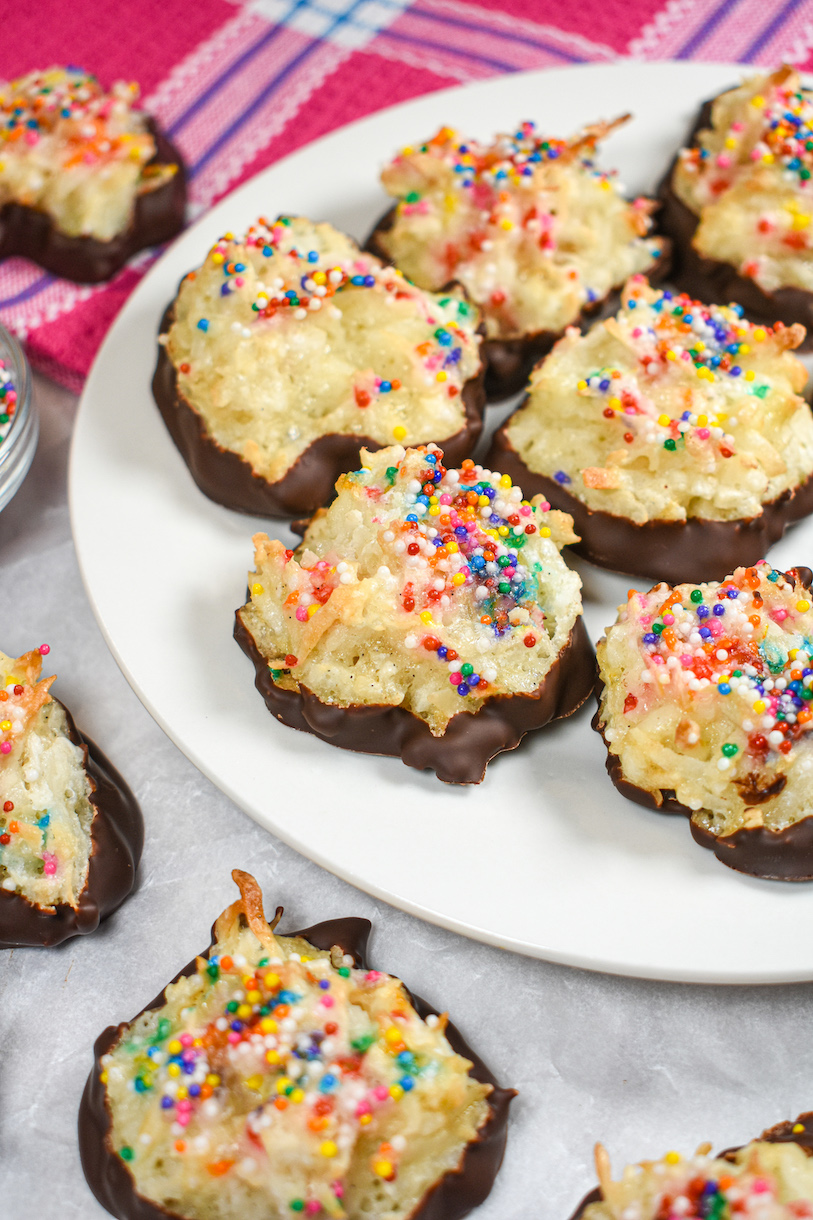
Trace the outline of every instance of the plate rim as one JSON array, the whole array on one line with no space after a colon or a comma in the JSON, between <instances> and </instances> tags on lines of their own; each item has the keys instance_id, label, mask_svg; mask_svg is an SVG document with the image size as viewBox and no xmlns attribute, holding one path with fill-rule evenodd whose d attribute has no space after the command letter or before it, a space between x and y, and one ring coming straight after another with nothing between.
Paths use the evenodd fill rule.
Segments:
<instances>
[{"instance_id":1,"label":"plate rim","mask_svg":"<svg viewBox=\"0 0 813 1220\"><path fill-rule=\"evenodd\" d=\"M813 979L813 965L794 971L783 968L731 972L722 977L717 968L686 969L644 965L604 956L601 960L514 937L502 937L488 928L463 922L339 866L315 846L273 822L273 817L259 814L191 743L186 742L162 713L137 678L112 637L86 567L87 560L77 522L81 514L78 470L83 432L98 379L103 378L107 353L115 350L129 317L155 282L159 282L179 245L192 247L202 232L245 195L249 195L265 178L280 174L330 141L340 142L351 134L425 104L429 98L441 108L448 96L517 88L553 74L599 76L628 71L661 73L667 67L678 75L731 73L733 82L760 66L699 61L640 61L624 57L610 62L552 67L498 76L444 88L392 105L342 125L280 159L228 192L215 206L201 213L159 257L126 301L100 345L81 395L71 437L68 476L68 498L72 536L83 585L99 629L119 668L139 700L166 735L205 777L264 829L307 858L375 898L437 926L505 950L594 972L659 981L725 985L760 984L766 986Z\"/></svg>"}]
</instances>

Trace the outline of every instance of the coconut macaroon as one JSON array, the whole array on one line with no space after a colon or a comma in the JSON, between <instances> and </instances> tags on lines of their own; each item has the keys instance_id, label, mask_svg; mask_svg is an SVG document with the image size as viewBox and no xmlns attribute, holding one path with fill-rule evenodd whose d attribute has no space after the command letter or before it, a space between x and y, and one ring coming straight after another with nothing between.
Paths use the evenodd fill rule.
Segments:
<instances>
[{"instance_id":1,"label":"coconut macaroon","mask_svg":"<svg viewBox=\"0 0 813 1220\"><path fill-rule=\"evenodd\" d=\"M740 1213L761 1220L796 1220L813 1216L813 1161L805 1148L794 1142L773 1142L771 1131L758 1140L718 1158L709 1155L710 1145L704 1145L692 1156L685 1158L672 1151L659 1160L626 1166L618 1180L613 1179L608 1155L602 1145L596 1145L596 1166L601 1186L585 1198L572 1220L700 1220Z\"/></svg>"},{"instance_id":2,"label":"coconut macaroon","mask_svg":"<svg viewBox=\"0 0 813 1220\"><path fill-rule=\"evenodd\" d=\"M763 561L753 567L739 568L722 583L686 584L671 588L663 582L644 594L633 591L597 648L600 680L599 712L593 722L608 746L608 772L621 793L650 808L689 815L694 838L732 868L758 876L797 880L813 878L813 614L808 567L779 572Z\"/></svg>"},{"instance_id":3,"label":"coconut macaroon","mask_svg":"<svg viewBox=\"0 0 813 1220\"><path fill-rule=\"evenodd\" d=\"M137 108L138 85L119 81L106 91L94 76L76 67L55 67L45 71L34 71L0 87L0 257L21 254L62 277L90 283L109 278L136 250L171 238L183 225L185 201L184 171L179 155L149 116Z\"/></svg>"},{"instance_id":4,"label":"coconut macaroon","mask_svg":"<svg viewBox=\"0 0 813 1220\"><path fill-rule=\"evenodd\" d=\"M538 498L529 503L509 478L466 461L460 470L446 469L442 450L432 445L408 450L398 446L375 453L362 452L363 468L338 480L336 501L313 519L295 553L262 533L254 536L256 569L249 576L250 600L237 613L235 637L256 666L256 684L275 718L343 747L370 753L399 755L408 766L433 769L446 782L479 783L490 757L517 746L524 733L576 710L594 687L594 659L582 621L581 582L560 557L560 547L575 540L570 518Z\"/></svg>"},{"instance_id":5,"label":"coconut macaroon","mask_svg":"<svg viewBox=\"0 0 813 1220\"><path fill-rule=\"evenodd\" d=\"M352 1220L375 1216L378 1220L459 1219L486 1198L502 1160L511 1090L502 1089L452 1026L393 977L365 964L368 920L341 918L284 936L265 920L259 887L250 875L233 871L242 896L215 923L209 955L195 959L135 1020L106 1030L96 1043L96 1059L79 1112L80 1148L85 1175L100 1202L121 1220L281 1220L294 1214Z\"/></svg>"},{"instance_id":6,"label":"coconut macaroon","mask_svg":"<svg viewBox=\"0 0 813 1220\"><path fill-rule=\"evenodd\" d=\"M801 86L799 72L786 65L773 72L757 75L706 103L661 187L663 228L674 237L678 283L704 300L740 302L753 319L770 323L780 318L787 324L802 322L809 330L813 324L813 185L813 94Z\"/></svg>"},{"instance_id":7,"label":"coconut macaroon","mask_svg":"<svg viewBox=\"0 0 813 1220\"><path fill-rule=\"evenodd\" d=\"M441 441L457 462L470 453L479 435L485 403L478 314L458 288L434 295L415 287L331 226L283 216L273 223L261 220L239 239L230 234L214 244L202 267L187 276L165 318L153 391L167 425L201 490L215 500L237 510L275 516L313 512L330 498L337 476L358 465L360 448Z\"/></svg>"},{"instance_id":8,"label":"coconut macaroon","mask_svg":"<svg viewBox=\"0 0 813 1220\"><path fill-rule=\"evenodd\" d=\"M577 552L601 566L661 580L720 579L738 565L755 563L791 522L813 511L813 414L800 394L808 374L793 352L805 334L800 326L761 327L744 322L739 307L706 306L685 296L651 288L642 276L627 284L617 316L595 324L585 336L573 329L534 371L527 399L497 434L488 459L510 473L528 492L544 494L554 506L571 513L581 540Z\"/></svg>"},{"instance_id":9,"label":"coconut macaroon","mask_svg":"<svg viewBox=\"0 0 813 1220\"><path fill-rule=\"evenodd\" d=\"M631 274L665 266L668 243L663 237L650 237L652 201L642 197L628 203L611 173L600 170L593 161L598 143L629 116L612 123L596 123L568 141L542 136L529 121L511 134L497 135L491 143L479 143L445 127L424 145L404 149L382 172L383 185L399 202L376 227L367 245L393 262L414 282L435 291L454 279L460 282L484 313L489 366L485 383L490 397L504 397L521 389L533 364L568 327L599 308Z\"/></svg>"},{"instance_id":10,"label":"coconut macaroon","mask_svg":"<svg viewBox=\"0 0 813 1220\"><path fill-rule=\"evenodd\" d=\"M73 935L94 931L101 919L111 913L132 890L143 841L143 823L132 793L96 747L79 733L68 711L48 693L55 678L40 679L42 659L51 650L45 645L16 659L0 654L0 947L56 944Z\"/></svg>"}]
</instances>

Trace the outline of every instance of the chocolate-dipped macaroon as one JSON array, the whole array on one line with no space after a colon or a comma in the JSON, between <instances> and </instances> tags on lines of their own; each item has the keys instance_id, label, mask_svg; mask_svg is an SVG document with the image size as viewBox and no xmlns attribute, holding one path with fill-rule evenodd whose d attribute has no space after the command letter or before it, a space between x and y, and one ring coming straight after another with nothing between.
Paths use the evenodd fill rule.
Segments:
<instances>
[{"instance_id":1,"label":"chocolate-dipped macaroon","mask_svg":"<svg viewBox=\"0 0 813 1220\"><path fill-rule=\"evenodd\" d=\"M134 1020L106 1030L96 1042L94 1067L86 1086L79 1117L80 1150L86 1177L97 1199L119 1220L246 1220L283 1220L293 1214L351 1220L385 1215L393 1220L459 1220L486 1198L502 1160L511 1090L502 1089L451 1024L392 977L366 965L367 919L336 919L285 935L275 932L283 908L267 923L259 887L251 876L236 869L232 874L242 894L216 921L208 954L197 958Z\"/></svg>"},{"instance_id":2,"label":"chocolate-dipped macaroon","mask_svg":"<svg viewBox=\"0 0 813 1220\"><path fill-rule=\"evenodd\" d=\"M808 329L804 348L809 351L813 329L813 184L813 92L802 87L798 71L786 64L775 71L754 76L705 103L660 188L660 226L674 242L674 279L691 295L717 303L739 302L751 319L772 325L779 318L787 325L801 323Z\"/></svg>"},{"instance_id":3,"label":"chocolate-dipped macaroon","mask_svg":"<svg viewBox=\"0 0 813 1220\"><path fill-rule=\"evenodd\" d=\"M42 657L50 651L47 646L16 659L0 654L0 948L23 946L53 946L74 935L90 933L123 902L133 888L143 844L143 823L138 805L125 782L95 745L80 733L67 709L48 693L55 678L40 680Z\"/></svg>"},{"instance_id":4,"label":"chocolate-dipped macaroon","mask_svg":"<svg viewBox=\"0 0 813 1220\"><path fill-rule=\"evenodd\" d=\"M445 126L427 143L403 149L382 172L383 186L398 201L373 230L367 248L396 264L415 283L435 292L452 279L460 282L483 313L486 331L486 387L489 399L499 399L521 390L534 363L551 348L567 326L579 325L606 305L631 273L644 272L654 276L668 268L669 242L650 235L653 201L642 197L629 202L622 196L612 174L599 170L594 161L597 144L630 116L611 123L596 123L568 141L543 136L530 121L488 143L464 138Z\"/></svg>"},{"instance_id":5,"label":"chocolate-dipped macaroon","mask_svg":"<svg viewBox=\"0 0 813 1220\"><path fill-rule=\"evenodd\" d=\"M689 817L693 838L729 867L754 876L790 881L813 880L813 615L809 567L780 572L765 562L737 570L723 582L684 584L671 589L665 582L642 594L631 590L627 602L597 648L600 680L598 712L593 722L608 746L607 769L619 792L640 804L664 813L681 813Z\"/></svg>"},{"instance_id":6,"label":"chocolate-dipped macaroon","mask_svg":"<svg viewBox=\"0 0 813 1220\"><path fill-rule=\"evenodd\" d=\"M795 1220L813 1215L813 1164L810 1140L810 1114L803 1114L794 1122L778 1123L749 1144L712 1156L710 1143L702 1144L693 1156L683 1157L673 1150L660 1159L626 1166L619 1180L613 1180L609 1158L602 1144L596 1145L595 1158L600 1186L586 1195L570 1220L662 1220L666 1216L698 1220L733 1214L757 1215L762 1220Z\"/></svg>"},{"instance_id":7,"label":"chocolate-dipped macaroon","mask_svg":"<svg viewBox=\"0 0 813 1220\"><path fill-rule=\"evenodd\" d=\"M478 313L456 286L435 295L415 287L331 226L283 216L273 223L261 219L241 240L229 234L214 245L202 266L187 276L164 319L153 393L168 429L201 490L213 500L239 511L272 517L310 514L330 500L338 476L358 466L361 447L373 449L399 442L409 445L434 441L444 444L455 463L471 453L479 436L485 402Z\"/></svg>"},{"instance_id":8,"label":"chocolate-dipped macaroon","mask_svg":"<svg viewBox=\"0 0 813 1220\"><path fill-rule=\"evenodd\" d=\"M138 85L118 82L105 91L94 76L76 67L34 71L0 88L0 258L17 255L28 258L56 276L91 284L111 278L136 251L169 240L183 228L186 196L185 173L182 158L151 117L137 108Z\"/></svg>"},{"instance_id":9,"label":"chocolate-dipped macaroon","mask_svg":"<svg viewBox=\"0 0 813 1220\"><path fill-rule=\"evenodd\" d=\"M256 684L274 718L340 746L360 752L400 756L408 766L434 770L440 779L454 783L480 783L490 758L516 747L524 735L576 710L593 689L596 665L582 620L581 582L560 557L560 547L575 540L570 519L540 499L528 502L509 479L466 460L460 470L447 469L441 449L433 445L406 450L399 446L374 453L362 452L363 468L338 480L336 500L313 519L295 553L262 533L254 536L256 569L249 576L249 602L238 611L234 637L256 666Z\"/></svg>"},{"instance_id":10,"label":"chocolate-dipped macaroon","mask_svg":"<svg viewBox=\"0 0 813 1220\"><path fill-rule=\"evenodd\" d=\"M755 564L791 523L813 511L813 415L801 394L808 372L792 353L804 337L802 327L762 327L745 322L738 307L707 306L684 295L651 288L643 277L636 277L626 286L618 315L595 324L585 336L571 330L534 372L526 400L497 433L487 461L514 477L529 494L540 494L574 518L579 554L603 567L670 582L721 579L739 565Z\"/></svg>"}]
</instances>

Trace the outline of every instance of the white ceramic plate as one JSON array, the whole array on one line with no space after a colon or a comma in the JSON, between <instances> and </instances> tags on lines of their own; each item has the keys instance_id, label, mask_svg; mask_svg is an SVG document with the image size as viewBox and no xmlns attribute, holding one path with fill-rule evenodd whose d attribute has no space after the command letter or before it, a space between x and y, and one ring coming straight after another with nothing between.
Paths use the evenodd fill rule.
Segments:
<instances>
[{"instance_id":1,"label":"white ceramic plate","mask_svg":"<svg viewBox=\"0 0 813 1220\"><path fill-rule=\"evenodd\" d=\"M388 205L376 175L391 152L447 123L483 137L529 116L555 135L567 135L585 122L632 110L637 119L612 138L603 156L630 190L652 190L700 101L742 76L742 69L704 64L628 62L510 76L426 96L351 125L284 160L245 184L181 237L137 288L108 334L86 386L75 431L71 463L70 499L75 540L88 594L106 639L126 676L149 711L190 759L251 816L301 852L363 889L428 920L494 944L559 962L631 975L687 981L774 982L813 978L813 886L760 882L733 873L693 842L684 819L657 816L621 798L605 774L603 744L590 728L591 706L493 762L479 788L453 789L394 760L348 753L276 723L253 688L253 668L232 640L233 613L244 599L252 533L260 527L290 539L285 528L229 512L208 501L196 488L164 427L149 393L158 322L182 275L200 262L217 236L279 210L326 219L361 239ZM587 626L597 639L632 582L582 564ZM776 566L811 561L813 523L797 527L771 554ZM491 424L506 413L490 409Z\"/></svg>"}]
</instances>

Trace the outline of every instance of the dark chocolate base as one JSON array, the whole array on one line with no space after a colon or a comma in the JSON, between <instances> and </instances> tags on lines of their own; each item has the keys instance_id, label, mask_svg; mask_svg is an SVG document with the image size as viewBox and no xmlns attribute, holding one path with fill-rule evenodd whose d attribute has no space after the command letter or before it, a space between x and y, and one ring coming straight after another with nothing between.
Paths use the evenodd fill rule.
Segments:
<instances>
[{"instance_id":1,"label":"dark chocolate base","mask_svg":"<svg viewBox=\"0 0 813 1220\"><path fill-rule=\"evenodd\" d=\"M756 1138L762 1141L776 1143L797 1143L808 1156L813 1156L813 1112L802 1113L796 1120L788 1120L765 1130ZM582 1200L569 1220L580 1220L589 1205L601 1201L602 1197L601 1189L597 1187L588 1193ZM735 1146L717 1155L731 1161L742 1146ZM800 1123L805 1130L794 1134L792 1128Z\"/></svg>"},{"instance_id":2,"label":"dark chocolate base","mask_svg":"<svg viewBox=\"0 0 813 1220\"><path fill-rule=\"evenodd\" d=\"M368 436L353 434L327 434L313 441L279 480L270 482L258 474L238 453L220 446L208 432L202 416L180 392L177 371L164 347L159 345L159 354L152 384L153 395L163 419L196 484L206 496L225 507L252 515L286 517L312 513L332 499L337 479L343 474L360 466L360 449L376 451L384 446ZM466 421L462 429L446 439L434 438L442 447L447 466L457 466L473 451L481 432L485 401L484 379L485 365L481 364L479 374L464 384L461 395ZM169 306L162 319L160 332L166 334L174 318L174 303Z\"/></svg>"},{"instance_id":3,"label":"dark chocolate base","mask_svg":"<svg viewBox=\"0 0 813 1220\"><path fill-rule=\"evenodd\" d=\"M445 1032L452 1049L472 1062L471 1077L494 1087L487 1101L491 1112L475 1138L469 1143L457 1168L444 1174L412 1213L409 1220L460 1220L487 1197L502 1162L507 1134L508 1109L516 1090L501 1088L483 1061L473 1052L455 1026L449 1022ZM99 1203L120 1220L188 1220L137 1193L132 1175L110 1144L112 1123L105 1088L100 1078L102 1057L116 1044L126 1025L106 1028L94 1046L95 1063L85 1087L79 1113L79 1142L82 1165L89 1185ZM328 951L336 944L353 957L357 968L368 969L366 954L371 925L367 919L351 917L326 921L300 931L279 934L303 938L316 947ZM409 992L414 1007L423 1019L437 1011L425 1001ZM173 982L196 971L196 958L177 974ZM163 991L142 1012L162 1006L164 999Z\"/></svg>"},{"instance_id":4,"label":"dark chocolate base","mask_svg":"<svg viewBox=\"0 0 813 1220\"><path fill-rule=\"evenodd\" d=\"M695 823L692 810L677 800L674 789L661 790L657 795L633 784L625 778L620 757L612 752L604 734L605 725L601 718L601 699L605 684L599 677L596 689L598 708L591 721L591 727L599 733L607 748L606 769L616 789L629 800L658 813L683 815L689 819L691 834L698 844L712 851L721 862L736 871L762 879L801 882L813 880L813 816L808 816L778 832L765 827L744 828L725 836L716 836ZM755 787L744 800L747 805L764 804L785 787L774 784L762 790Z\"/></svg>"},{"instance_id":5,"label":"dark chocolate base","mask_svg":"<svg viewBox=\"0 0 813 1220\"><path fill-rule=\"evenodd\" d=\"M341 707L325 704L304 685L297 692L283 689L274 683L268 665L237 610L233 637L256 667L255 685L272 715L286 725L308 732L333 745L363 753L400 757L405 764L420 770L431 769L443 782L461 784L482 782L488 762L498 754L516 748L527 733L575 712L592 692L595 681L595 657L581 617L577 619L569 638L540 687L532 694L489 697L477 713L461 712L451 718L443 735L435 738L426 722L402 707L382 705Z\"/></svg>"},{"instance_id":6,"label":"dark chocolate base","mask_svg":"<svg viewBox=\"0 0 813 1220\"><path fill-rule=\"evenodd\" d=\"M671 184L677 161L677 157L670 166L658 190L662 206L659 215L659 230L670 237L674 244L672 280L679 289L706 303L727 304L735 302L740 304L751 321L772 327L778 320L789 326L798 322L806 327L807 336L799 350L813 351L813 293L796 287L782 287L772 292L766 292L751 278L740 274L733 264L704 257L695 248L692 241L700 219L676 194ZM698 132L711 126L711 112L714 99L703 104L686 140L685 147L696 147Z\"/></svg>"},{"instance_id":7,"label":"dark chocolate base","mask_svg":"<svg viewBox=\"0 0 813 1220\"><path fill-rule=\"evenodd\" d=\"M133 216L128 228L110 240L103 241L87 236L73 237L62 232L48 213L17 203L8 203L0 209L0 258L19 256L29 259L50 273L79 283L96 283L108 280L139 250L168 241L182 229L185 217L186 195L185 169L180 154L150 118L147 125L156 145L156 152L149 164L172 164L178 167L174 176L160 188L136 197Z\"/></svg>"},{"instance_id":8,"label":"dark chocolate base","mask_svg":"<svg viewBox=\"0 0 813 1220\"><path fill-rule=\"evenodd\" d=\"M68 735L73 744L81 747L85 754L85 770L91 786L90 800L95 812L91 827L92 846L86 883L76 907L63 903L51 908L37 907L19 893L0 890L0 949L27 946L52 947L71 937L94 932L100 922L115 911L134 888L137 868L143 848L144 828L140 809L129 787L99 748L78 730L69 711L63 706L67 719Z\"/></svg>"},{"instance_id":9,"label":"dark chocolate base","mask_svg":"<svg viewBox=\"0 0 813 1220\"><path fill-rule=\"evenodd\" d=\"M781 538L787 526L813 512L813 477L764 505L761 516L724 522L690 516L686 521L651 521L642 525L607 512L592 510L553 479L529 469L513 447L507 434L510 418L495 434L485 464L512 477L528 498L541 493L554 507L570 514L581 541L573 546L573 552L602 568L674 584L724 579L739 566L752 566L763 558L770 546Z\"/></svg>"},{"instance_id":10,"label":"dark chocolate base","mask_svg":"<svg viewBox=\"0 0 813 1220\"><path fill-rule=\"evenodd\" d=\"M521 391L526 387L531 370L565 333L564 329L557 331L545 330L528 333L512 339L484 339L483 351L487 364L485 383L486 398L490 402L498 402ZM616 311L620 303L620 290L613 290L604 297L586 306L569 325L585 329L600 317L608 316ZM386 263L393 264L380 239L394 225L397 203L378 221L364 244L364 249ZM664 237L662 253L644 273L653 283L663 278L669 270L671 263L671 242Z\"/></svg>"}]
</instances>

